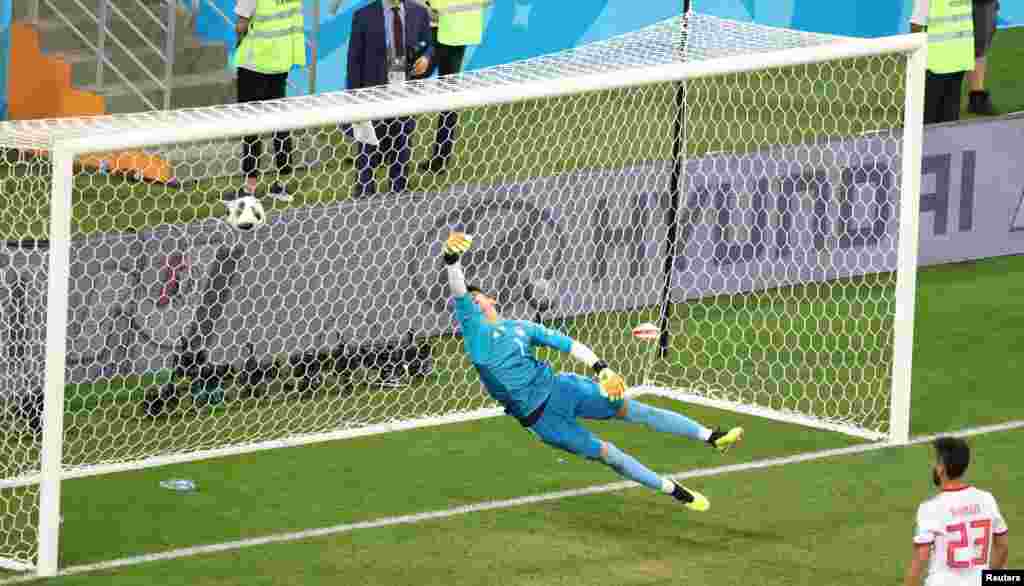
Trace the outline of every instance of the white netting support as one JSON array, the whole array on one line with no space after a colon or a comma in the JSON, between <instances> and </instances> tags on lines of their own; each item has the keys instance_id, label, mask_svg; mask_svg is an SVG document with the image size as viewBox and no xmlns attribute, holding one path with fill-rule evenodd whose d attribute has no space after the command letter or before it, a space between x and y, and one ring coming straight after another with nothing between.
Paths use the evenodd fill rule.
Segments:
<instances>
[{"instance_id":1,"label":"white netting support","mask_svg":"<svg viewBox=\"0 0 1024 586\"><path fill-rule=\"evenodd\" d=\"M47 317L16 299L31 298L45 309L51 193L54 183L47 153L75 153L67 320L61 476L66 478L498 415L461 350L439 259L441 240L451 228L471 231L477 239L465 262L469 279L496 294L507 317L539 319L594 348L629 379L648 390L873 437L886 432L895 302L895 269L907 55L922 45L918 38L855 40L783 30L692 14L635 33L551 56L437 80L255 104L85 119L0 124L0 143L10 154L0 168L2 239L19 244L0 251L0 302L15 308L0 322L30 329L40 351ZM29 417L4 418L7 452L0 476L0 558L35 559L3 544L35 536L18 514L34 511L41 443ZM221 201L238 195L246 134L264 143L255 230L243 231ZM42 360L13 362L3 355L0 383L0 397L37 397L42 384ZM441 111L458 112L457 142L445 173L421 171ZM375 158L353 142L351 123L372 120L383 151L374 174L360 169ZM667 351L631 339L630 328L644 321L661 323L670 334ZM541 352L558 369L582 371L569 357ZM274 157L284 131L293 150L288 158ZM277 182L293 195L289 203L269 197ZM17 293L12 283L33 283L35 294ZM666 267L674 266L665 300Z\"/></svg>"}]
</instances>

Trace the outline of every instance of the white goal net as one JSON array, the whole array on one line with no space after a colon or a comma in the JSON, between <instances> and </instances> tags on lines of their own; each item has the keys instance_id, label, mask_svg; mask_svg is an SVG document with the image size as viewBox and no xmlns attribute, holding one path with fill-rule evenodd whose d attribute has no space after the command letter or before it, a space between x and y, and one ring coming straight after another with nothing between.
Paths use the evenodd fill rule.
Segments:
<instances>
[{"instance_id":1,"label":"white goal net","mask_svg":"<svg viewBox=\"0 0 1024 586\"><path fill-rule=\"evenodd\" d=\"M272 102L95 118L0 124L0 388L0 567L54 571L57 506L38 496L61 479L501 414L461 352L439 258L441 241L451 228L475 233L475 245L464 261L470 281L496 294L505 316L541 320L594 348L641 392L659 393L872 438L890 435L897 364L909 355L899 342L909 331L904 294L912 293L913 246L906 246L901 204L916 186L903 172L921 124L907 108L921 42L917 37L864 40L803 33L691 14L611 40L544 57L445 78ZM266 218L242 231L221 200L236 198L253 139L263 144L258 192ZM420 168L430 159L437 123L454 125L453 151L444 170ZM663 339L639 343L629 331L643 321L659 325ZM578 370L571 358L541 353L559 369ZM376 148L353 140L364 130L371 119ZM276 183L292 195L291 202L272 198Z\"/></svg>"}]
</instances>

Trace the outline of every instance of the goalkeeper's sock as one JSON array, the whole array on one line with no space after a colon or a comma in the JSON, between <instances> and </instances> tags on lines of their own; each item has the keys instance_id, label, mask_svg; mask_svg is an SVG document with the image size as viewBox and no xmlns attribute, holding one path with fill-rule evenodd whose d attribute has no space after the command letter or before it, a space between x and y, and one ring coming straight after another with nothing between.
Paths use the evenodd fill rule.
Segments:
<instances>
[{"instance_id":1,"label":"goalkeeper's sock","mask_svg":"<svg viewBox=\"0 0 1024 586\"><path fill-rule=\"evenodd\" d=\"M620 475L634 481L651 489L671 494L674 489L674 483L667 479L663 479L631 456L623 452L611 443L605 442L607 449L607 454L601 457L603 461Z\"/></svg>"},{"instance_id":2,"label":"goalkeeper's sock","mask_svg":"<svg viewBox=\"0 0 1024 586\"><path fill-rule=\"evenodd\" d=\"M707 441L711 436L712 431L685 416L675 412L651 406L634 400L628 402L627 412L624 420L633 423L642 424L656 431L669 433L703 441Z\"/></svg>"}]
</instances>

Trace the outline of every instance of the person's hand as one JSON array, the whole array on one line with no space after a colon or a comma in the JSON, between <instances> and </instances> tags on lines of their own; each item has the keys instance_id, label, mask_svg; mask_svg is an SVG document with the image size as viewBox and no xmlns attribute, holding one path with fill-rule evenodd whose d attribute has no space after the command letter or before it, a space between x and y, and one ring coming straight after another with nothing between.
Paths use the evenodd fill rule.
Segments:
<instances>
[{"instance_id":1,"label":"person's hand","mask_svg":"<svg viewBox=\"0 0 1024 586\"><path fill-rule=\"evenodd\" d=\"M608 367L604 367L599 371L598 376L599 385L602 392L607 398L613 401L618 401L622 399L625 393L626 387L625 382L623 377Z\"/></svg>"},{"instance_id":2,"label":"person's hand","mask_svg":"<svg viewBox=\"0 0 1024 586\"><path fill-rule=\"evenodd\" d=\"M450 265L458 261L460 256L469 250L472 243L472 236L459 232L452 232L446 240L443 250L443 256L446 263Z\"/></svg>"},{"instance_id":3,"label":"person's hand","mask_svg":"<svg viewBox=\"0 0 1024 586\"><path fill-rule=\"evenodd\" d=\"M419 58L415 61L414 66L413 72L416 76L420 76L427 72L430 62L428 57L424 55Z\"/></svg>"}]
</instances>

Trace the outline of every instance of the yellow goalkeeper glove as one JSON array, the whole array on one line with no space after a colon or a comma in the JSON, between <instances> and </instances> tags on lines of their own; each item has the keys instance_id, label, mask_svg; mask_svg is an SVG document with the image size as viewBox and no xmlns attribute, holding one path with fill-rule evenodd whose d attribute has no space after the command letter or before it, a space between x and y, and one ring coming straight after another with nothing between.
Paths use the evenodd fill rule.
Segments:
<instances>
[{"instance_id":1,"label":"yellow goalkeeper glove","mask_svg":"<svg viewBox=\"0 0 1024 586\"><path fill-rule=\"evenodd\" d=\"M472 236L459 232L453 232L448 236L443 249L443 257L446 263L450 265L458 261L459 257L463 254L468 251L472 243Z\"/></svg>"},{"instance_id":2,"label":"yellow goalkeeper glove","mask_svg":"<svg viewBox=\"0 0 1024 586\"><path fill-rule=\"evenodd\" d=\"M609 368L607 364L603 361L598 361L593 367L597 371L599 386L603 395L613 401L621 401L624 397L626 386L623 377Z\"/></svg>"}]
</instances>

